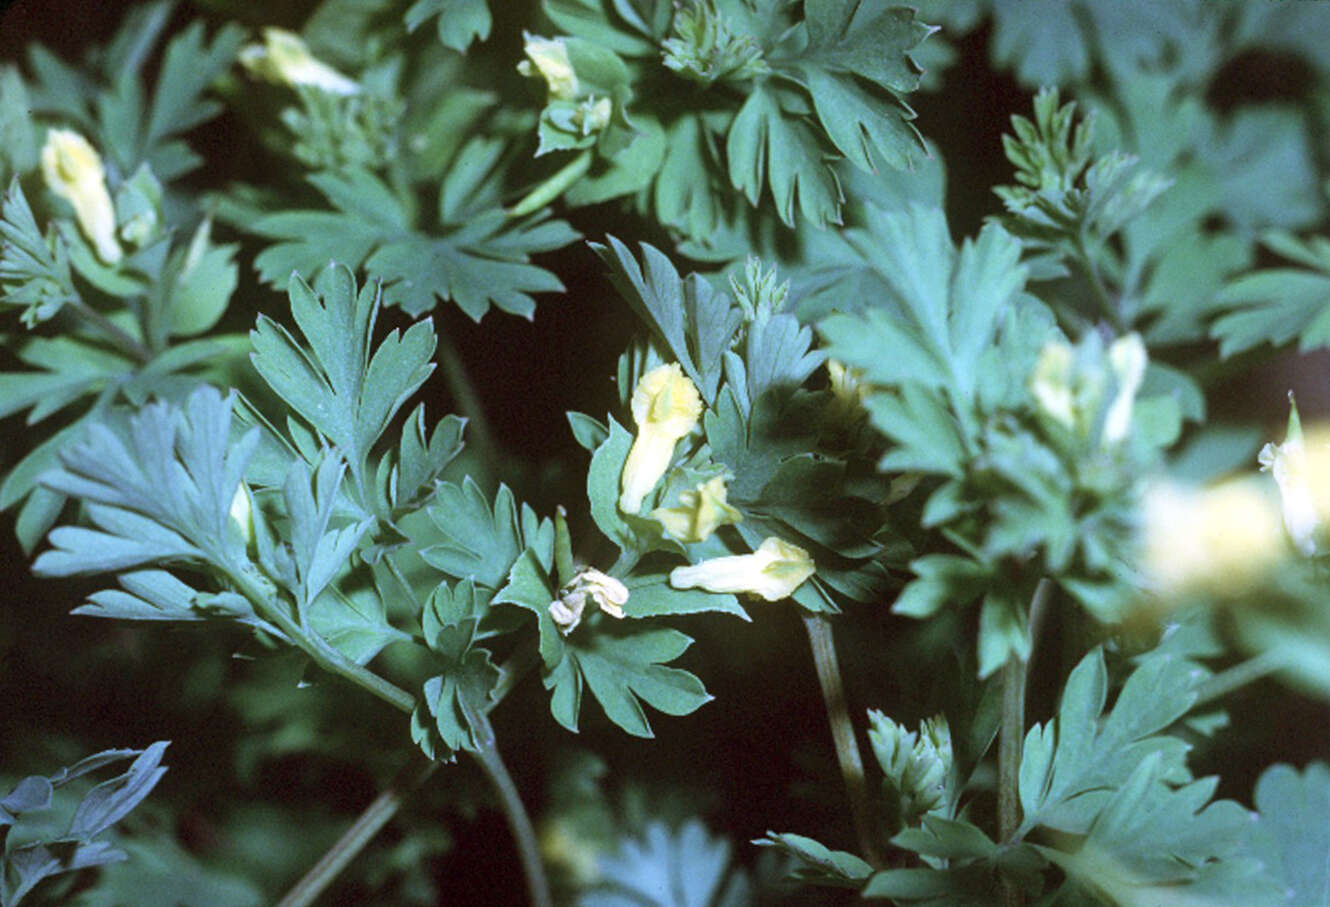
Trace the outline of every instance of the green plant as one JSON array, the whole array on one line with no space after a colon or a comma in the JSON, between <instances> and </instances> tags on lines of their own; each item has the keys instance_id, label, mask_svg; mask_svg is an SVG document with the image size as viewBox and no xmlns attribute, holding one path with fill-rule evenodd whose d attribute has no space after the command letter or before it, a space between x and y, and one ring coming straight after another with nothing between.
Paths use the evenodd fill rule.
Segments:
<instances>
[{"instance_id":1,"label":"green plant","mask_svg":"<svg viewBox=\"0 0 1330 907\"><path fill-rule=\"evenodd\" d=\"M464 830L486 806L498 806L531 904L835 902L847 893L904 904L1311 904L1323 886L1328 842L1297 831L1330 789L1322 762L1299 771L1252 757L1254 787L1198 769L1228 744L1277 738L1270 716L1226 717L1256 690L1322 710L1330 687L1330 628L1323 610L1330 441L1294 407L1283 440L1256 451L1283 412L1214 410L1261 359L1326 346L1325 129L1327 14L1316 4L921 3L918 9L860 0L546 0L538 4L324 0L258 22L247 5L209 0L192 23L168 2L142 3L77 66L34 44L24 66L0 65L1 416L26 425L5 453L1 503L48 598L81 597L75 615L194 624L198 635L123 675L164 690L140 710L173 725L211 716L215 799L171 793L125 849L134 858L59 889L72 904L120 903L159 868L179 881L161 903L308 905L335 884L362 901L423 904L459 896L436 862L482 851ZM970 179L966 147L928 140L927 120L961 96L946 68L977 45L965 33L990 18L992 64L1036 92L999 141L1011 168L983 211L955 211L947 181ZM781 789L805 790L814 811L745 795L751 763L714 766L712 784L756 814L740 821L691 786L643 753L741 749L800 701L815 691L831 735L808 736L807 784L774 767ZM28 777L0 804L4 830L82 767L137 754L103 820L59 838L4 839L6 905L50 871L101 867L113 851L91 839L143 799L160 776L158 743L144 752L108 751L53 778ZM610 296L576 261L600 262L616 296L529 355L510 350L508 314L538 324L564 288ZM525 399L567 412L567 451L514 439L494 417ZM0 653L65 670L125 657L121 643L62 651L15 630ZM1232 73L1252 61L1306 68L1304 92L1281 100L1233 92ZM387 784L354 821L324 802L333 771ZM745 704L704 742L677 743L727 696ZM461 886L493 904L507 875L488 866ZM181 847L166 822L206 824L205 842ZM33 722L20 736L60 751L57 729ZM300 767L274 800L268 787L289 763ZM256 162L227 165L223 139ZM779 628L797 615L809 647ZM614 758L567 753L575 740ZM985 219L958 242L956 221Z\"/></svg>"}]
</instances>

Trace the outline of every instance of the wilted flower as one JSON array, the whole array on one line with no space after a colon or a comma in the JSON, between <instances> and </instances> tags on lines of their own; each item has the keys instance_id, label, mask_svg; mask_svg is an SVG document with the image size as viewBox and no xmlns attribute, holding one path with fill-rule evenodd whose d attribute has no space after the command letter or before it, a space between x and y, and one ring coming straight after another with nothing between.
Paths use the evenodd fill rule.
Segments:
<instances>
[{"instance_id":1,"label":"wilted flower","mask_svg":"<svg viewBox=\"0 0 1330 907\"><path fill-rule=\"evenodd\" d=\"M1146 490L1143 503L1144 566L1151 591L1166 598L1199 592L1231 596L1250 592L1284 556L1287 550L1280 524L1280 513L1268 495L1252 480L1235 480L1201 490L1166 481L1153 482Z\"/></svg>"},{"instance_id":2,"label":"wilted flower","mask_svg":"<svg viewBox=\"0 0 1330 907\"><path fill-rule=\"evenodd\" d=\"M351 95L360 92L360 85L314 57L301 37L289 31L273 27L262 29L264 44L250 44L240 51L239 60L246 69L256 76L278 84L313 87L334 95Z\"/></svg>"},{"instance_id":3,"label":"wilted flower","mask_svg":"<svg viewBox=\"0 0 1330 907\"><path fill-rule=\"evenodd\" d=\"M699 588L718 593L744 593L758 596L767 601L777 601L787 597L815 572L815 566L807 551L798 546L770 536L762 542L755 553L711 558L695 565L674 568L669 575L670 584L676 588Z\"/></svg>"},{"instance_id":4,"label":"wilted flower","mask_svg":"<svg viewBox=\"0 0 1330 907\"><path fill-rule=\"evenodd\" d=\"M652 490L668 468L676 443L696 427L702 411L701 399L693 382L685 376L677 362L651 369L640 379L632 395L631 408L638 432L622 470L619 508L626 513L637 513L645 496Z\"/></svg>"},{"instance_id":5,"label":"wilted flower","mask_svg":"<svg viewBox=\"0 0 1330 907\"><path fill-rule=\"evenodd\" d=\"M549 605L549 614L565 636L572 632L580 623L588 599L597 604L603 612L617 619L624 618L623 606L629 598L629 592L621 581L593 568L586 568L575 575L561 590L560 597Z\"/></svg>"},{"instance_id":6,"label":"wilted flower","mask_svg":"<svg viewBox=\"0 0 1330 907\"><path fill-rule=\"evenodd\" d=\"M1322 536L1330 511L1330 430L1324 427L1310 429L1305 438L1295 405L1291 412L1285 441L1281 445L1267 444L1260 450L1259 459L1262 471L1271 471L1279 489L1284 526L1296 549L1303 554L1310 556L1323 552Z\"/></svg>"},{"instance_id":7,"label":"wilted flower","mask_svg":"<svg viewBox=\"0 0 1330 907\"><path fill-rule=\"evenodd\" d=\"M579 82L571 63L565 43L561 38L547 39L524 31L524 51L528 59L518 62L517 69L522 75L543 77L547 83L550 98L560 100L574 100L579 92Z\"/></svg>"},{"instance_id":8,"label":"wilted flower","mask_svg":"<svg viewBox=\"0 0 1330 907\"><path fill-rule=\"evenodd\" d=\"M81 231L94 246L98 257L108 264L116 264L123 255L115 236L116 217L105 181L105 173L100 155L83 136L70 130L51 129L41 154L41 164L45 182L52 192L70 202L74 208Z\"/></svg>"},{"instance_id":9,"label":"wilted flower","mask_svg":"<svg viewBox=\"0 0 1330 907\"><path fill-rule=\"evenodd\" d=\"M652 517L659 521L669 535L684 543L704 542L719 526L736 523L742 521L742 514L727 502L727 491L723 477L717 476L691 490L680 492L680 506L672 508L658 508L651 512Z\"/></svg>"}]
</instances>

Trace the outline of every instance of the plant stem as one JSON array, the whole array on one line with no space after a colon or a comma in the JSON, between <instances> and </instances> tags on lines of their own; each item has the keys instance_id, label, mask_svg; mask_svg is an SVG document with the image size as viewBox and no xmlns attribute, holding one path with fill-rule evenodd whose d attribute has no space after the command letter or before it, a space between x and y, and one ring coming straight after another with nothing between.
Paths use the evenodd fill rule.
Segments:
<instances>
[{"instance_id":1,"label":"plant stem","mask_svg":"<svg viewBox=\"0 0 1330 907\"><path fill-rule=\"evenodd\" d=\"M876 842L876 830L862 761L853 725L849 717L830 623L825 616L818 614L804 614L803 619L809 638L813 658L826 709L840 769L850 803L852 819L862 854L869 863L877 868L884 864Z\"/></svg>"},{"instance_id":2,"label":"plant stem","mask_svg":"<svg viewBox=\"0 0 1330 907\"><path fill-rule=\"evenodd\" d=\"M475 755L499 796L500 804L515 838L527 886L528 902L534 907L552 907L552 895L544 869L534 828L516 787L498 751L493 732L483 711L478 719L482 725L480 750Z\"/></svg>"},{"instance_id":3,"label":"plant stem","mask_svg":"<svg viewBox=\"0 0 1330 907\"><path fill-rule=\"evenodd\" d=\"M153 352L143 343L82 301L76 299L65 304L101 333L105 339L120 351L143 364L153 359Z\"/></svg>"},{"instance_id":4,"label":"plant stem","mask_svg":"<svg viewBox=\"0 0 1330 907\"><path fill-rule=\"evenodd\" d=\"M379 796L367 806L342 836L286 894L276 907L306 907L327 887L394 816L410 794L427 780L441 764L417 753ZM483 711L487 712L495 707L539 660L536 645L532 642L521 646L499 669L499 678Z\"/></svg>"},{"instance_id":5,"label":"plant stem","mask_svg":"<svg viewBox=\"0 0 1330 907\"><path fill-rule=\"evenodd\" d=\"M479 463L483 467L487 479L497 460L498 448L483 405L459 353L446 332L438 332L436 349L441 367L455 406L467 420L466 436L468 443L479 452ZM480 483L488 487L488 481Z\"/></svg>"},{"instance_id":6,"label":"plant stem","mask_svg":"<svg viewBox=\"0 0 1330 907\"><path fill-rule=\"evenodd\" d=\"M316 634L307 633L278 602L274 601L253 577L238 569L226 569L226 576L254 606L258 614L278 627L292 644L304 651L320 667L372 693L408 715L414 708L416 697L370 670L348 659Z\"/></svg>"},{"instance_id":7,"label":"plant stem","mask_svg":"<svg viewBox=\"0 0 1330 907\"><path fill-rule=\"evenodd\" d=\"M1118 333L1125 331L1127 326L1120 308L1104 284L1083 231L1077 238L1077 248L1083 269L1090 282L1101 311Z\"/></svg>"},{"instance_id":8,"label":"plant stem","mask_svg":"<svg viewBox=\"0 0 1330 907\"><path fill-rule=\"evenodd\" d=\"M410 762L358 817L343 835L278 902L277 907L308 907L395 815L407 797L433 774L441 763L428 759L418 751Z\"/></svg>"},{"instance_id":9,"label":"plant stem","mask_svg":"<svg viewBox=\"0 0 1330 907\"><path fill-rule=\"evenodd\" d=\"M1198 685L1195 691L1197 697L1193 707L1222 697L1239 688L1278 671L1288 666L1288 661L1282 652L1266 651L1238 664L1217 673Z\"/></svg>"},{"instance_id":10,"label":"plant stem","mask_svg":"<svg viewBox=\"0 0 1330 907\"><path fill-rule=\"evenodd\" d=\"M1001 675L1002 693L1002 714L999 739L998 762L998 842L1007 842L1013 838L1019 824L1019 775L1024 724L1025 667L1018 655L1012 655L1002 669ZM1023 894L1010 879L1002 878L1003 907L1020 907L1024 902Z\"/></svg>"}]
</instances>

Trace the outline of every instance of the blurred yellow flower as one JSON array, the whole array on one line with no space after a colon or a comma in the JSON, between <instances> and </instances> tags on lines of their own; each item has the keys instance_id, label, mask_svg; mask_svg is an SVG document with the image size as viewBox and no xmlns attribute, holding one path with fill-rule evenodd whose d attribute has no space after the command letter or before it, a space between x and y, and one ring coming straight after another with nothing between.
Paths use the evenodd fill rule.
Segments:
<instances>
[{"instance_id":1,"label":"blurred yellow flower","mask_svg":"<svg viewBox=\"0 0 1330 907\"><path fill-rule=\"evenodd\" d=\"M74 208L79 225L86 238L92 243L99 258L108 264L115 264L122 258L122 252L115 236L116 217L105 181L105 173L100 155L83 136L70 130L51 129L41 154L41 164L44 180L53 193L69 201Z\"/></svg>"},{"instance_id":2,"label":"blurred yellow flower","mask_svg":"<svg viewBox=\"0 0 1330 907\"><path fill-rule=\"evenodd\" d=\"M652 490L668 468L677 442L688 434L697 424L703 409L701 398L693 382L685 376L677 362L651 369L639 381L632 396L631 408L638 432L627 458L621 476L621 493L618 507L625 513L635 514L640 511L642 501Z\"/></svg>"},{"instance_id":3,"label":"blurred yellow flower","mask_svg":"<svg viewBox=\"0 0 1330 907\"><path fill-rule=\"evenodd\" d=\"M1291 415L1288 435L1282 445L1266 444L1258 456L1262 470L1271 472L1279 489L1284 526L1295 548L1306 556L1324 553L1323 537L1330 511L1330 426L1321 425L1309 428L1304 436L1295 408Z\"/></svg>"},{"instance_id":4,"label":"blurred yellow flower","mask_svg":"<svg viewBox=\"0 0 1330 907\"><path fill-rule=\"evenodd\" d=\"M770 536L763 541L755 553L712 558L695 565L675 568L669 575L670 584L677 589L699 587L712 592L756 595L767 601L776 601L790 596L796 588L813 575L815 566L807 551L798 546Z\"/></svg>"},{"instance_id":5,"label":"blurred yellow flower","mask_svg":"<svg viewBox=\"0 0 1330 907\"><path fill-rule=\"evenodd\" d=\"M727 502L727 491L723 477L717 476L693 489L680 492L680 506L672 508L657 508L650 515L662 524L667 534L681 542L692 543L704 541L720 526L742 521L742 514Z\"/></svg>"},{"instance_id":6,"label":"blurred yellow flower","mask_svg":"<svg viewBox=\"0 0 1330 907\"><path fill-rule=\"evenodd\" d=\"M518 62L517 69L522 75L543 77L548 85L550 99L574 100L579 92L579 83L571 63L565 43L561 38L548 39L524 31L524 51L528 59Z\"/></svg>"},{"instance_id":7,"label":"blurred yellow flower","mask_svg":"<svg viewBox=\"0 0 1330 907\"><path fill-rule=\"evenodd\" d=\"M1196 488L1162 480L1148 485L1143 502L1144 567L1150 592L1165 598L1201 593L1233 598L1252 592L1288 553L1277 505L1256 481L1242 478L1208 488Z\"/></svg>"},{"instance_id":8,"label":"blurred yellow flower","mask_svg":"<svg viewBox=\"0 0 1330 907\"><path fill-rule=\"evenodd\" d=\"M254 75L274 83L317 88L334 95L351 95L360 92L360 85L314 57L301 37L293 32L273 27L262 29L264 44L251 44L241 49L238 58L242 65Z\"/></svg>"}]
</instances>

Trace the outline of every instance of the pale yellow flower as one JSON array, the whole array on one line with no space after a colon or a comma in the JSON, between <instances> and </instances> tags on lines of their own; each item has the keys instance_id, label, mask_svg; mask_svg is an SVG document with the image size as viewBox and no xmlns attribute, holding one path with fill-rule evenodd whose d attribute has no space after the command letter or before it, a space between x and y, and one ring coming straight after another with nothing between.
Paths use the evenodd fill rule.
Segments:
<instances>
[{"instance_id":1,"label":"pale yellow flower","mask_svg":"<svg viewBox=\"0 0 1330 907\"><path fill-rule=\"evenodd\" d=\"M524 31L524 51L528 59L518 62L517 69L524 76L539 76L544 78L548 86L550 99L574 100L579 94L579 82L571 63L565 43L561 38L548 39Z\"/></svg>"},{"instance_id":2,"label":"pale yellow flower","mask_svg":"<svg viewBox=\"0 0 1330 907\"><path fill-rule=\"evenodd\" d=\"M1108 444L1116 444L1125 439L1129 433L1134 400L1143 380L1148 361L1146 348L1139 334L1132 332L1114 341L1108 349L1109 364L1117 381L1117 392L1105 418L1103 438Z\"/></svg>"},{"instance_id":3,"label":"pale yellow flower","mask_svg":"<svg viewBox=\"0 0 1330 907\"><path fill-rule=\"evenodd\" d=\"M815 566L807 551L798 546L770 536L763 541L755 553L712 558L695 565L675 568L669 575L670 584L676 588L701 588L712 592L756 595L767 601L777 601L790 596L796 588L813 575Z\"/></svg>"},{"instance_id":4,"label":"pale yellow flower","mask_svg":"<svg viewBox=\"0 0 1330 907\"><path fill-rule=\"evenodd\" d=\"M1146 490L1143 505L1144 566L1150 591L1165 598L1199 592L1225 597L1241 596L1255 590L1287 553L1279 509L1255 480L1241 479L1202 489L1164 481L1153 482Z\"/></svg>"},{"instance_id":5,"label":"pale yellow flower","mask_svg":"<svg viewBox=\"0 0 1330 907\"><path fill-rule=\"evenodd\" d=\"M1262 470L1271 472L1279 489L1284 526L1295 548L1303 554L1308 556L1324 552L1322 535L1330 517L1330 426L1316 426L1308 429L1305 435L1296 427L1281 445L1266 444L1258 456Z\"/></svg>"},{"instance_id":6,"label":"pale yellow flower","mask_svg":"<svg viewBox=\"0 0 1330 907\"><path fill-rule=\"evenodd\" d=\"M229 515L239 529L247 548L254 544L253 502L251 494L245 483L241 482L237 488L229 508Z\"/></svg>"},{"instance_id":7,"label":"pale yellow flower","mask_svg":"<svg viewBox=\"0 0 1330 907\"><path fill-rule=\"evenodd\" d=\"M638 432L622 470L619 507L624 513L638 514L643 499L651 492L668 468L677 442L691 432L698 422L703 408L700 396L693 382L685 376L677 362L651 369L640 379L632 395L631 408Z\"/></svg>"},{"instance_id":8,"label":"pale yellow flower","mask_svg":"<svg viewBox=\"0 0 1330 907\"><path fill-rule=\"evenodd\" d=\"M116 219L113 205L105 183L105 173L100 155L83 136L70 130L51 129L41 154L41 165L45 182L52 192L68 201L74 207L78 223L85 236L93 245L99 258L107 264L115 264L122 258L122 252L115 236Z\"/></svg>"},{"instance_id":9,"label":"pale yellow flower","mask_svg":"<svg viewBox=\"0 0 1330 907\"><path fill-rule=\"evenodd\" d=\"M1050 417L1070 429L1076 426L1075 398L1073 383L1074 351L1068 343L1054 340L1045 344L1030 379L1030 388L1039 407Z\"/></svg>"},{"instance_id":10,"label":"pale yellow flower","mask_svg":"<svg viewBox=\"0 0 1330 907\"><path fill-rule=\"evenodd\" d=\"M586 568L575 575L563 588L559 597L548 606L551 617L565 637L580 624L588 599L599 606L602 612L616 619L622 619L624 615L623 606L629 598L629 591L621 581L593 568Z\"/></svg>"},{"instance_id":11,"label":"pale yellow flower","mask_svg":"<svg viewBox=\"0 0 1330 907\"><path fill-rule=\"evenodd\" d=\"M239 62L254 75L278 84L313 87L334 95L351 95L360 92L361 85L314 57L301 37L293 32L273 27L262 29L264 44L250 44L239 51Z\"/></svg>"},{"instance_id":12,"label":"pale yellow flower","mask_svg":"<svg viewBox=\"0 0 1330 907\"><path fill-rule=\"evenodd\" d=\"M680 542L691 543L705 541L719 526L737 523L742 520L742 514L727 502L727 491L723 477L717 476L693 489L680 492L680 506L672 508L658 508L651 512L652 517L661 523L667 533Z\"/></svg>"}]
</instances>

